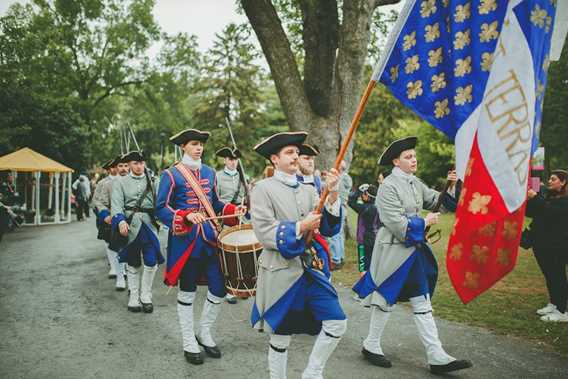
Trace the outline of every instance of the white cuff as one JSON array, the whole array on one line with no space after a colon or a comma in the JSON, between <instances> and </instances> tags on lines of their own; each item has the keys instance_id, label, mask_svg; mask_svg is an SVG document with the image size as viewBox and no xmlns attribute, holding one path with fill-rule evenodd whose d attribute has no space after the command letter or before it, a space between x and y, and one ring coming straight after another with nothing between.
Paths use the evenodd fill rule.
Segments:
<instances>
[{"instance_id":1,"label":"white cuff","mask_svg":"<svg viewBox=\"0 0 568 379\"><path fill-rule=\"evenodd\" d=\"M296 239L299 240L303 237L303 236L300 231L300 223L299 221L295 223Z\"/></svg>"},{"instance_id":2,"label":"white cuff","mask_svg":"<svg viewBox=\"0 0 568 379\"><path fill-rule=\"evenodd\" d=\"M340 212L341 202L339 198L339 196L333 204L329 204L329 197L326 201L325 204L325 208L329 214L333 216L338 217L340 216Z\"/></svg>"}]
</instances>

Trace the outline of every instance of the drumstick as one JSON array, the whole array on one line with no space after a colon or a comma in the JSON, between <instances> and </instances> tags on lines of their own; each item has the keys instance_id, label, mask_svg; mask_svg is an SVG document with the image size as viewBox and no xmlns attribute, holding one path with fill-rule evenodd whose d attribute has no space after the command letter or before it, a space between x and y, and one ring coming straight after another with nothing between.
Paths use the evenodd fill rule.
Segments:
<instances>
[{"instance_id":1,"label":"drumstick","mask_svg":"<svg viewBox=\"0 0 568 379\"><path fill-rule=\"evenodd\" d=\"M240 213L236 213L238 214L228 215L226 215L213 217L209 217L204 219L204 221L207 221L215 219L223 219L227 218L240 217L244 215L245 214Z\"/></svg>"}]
</instances>

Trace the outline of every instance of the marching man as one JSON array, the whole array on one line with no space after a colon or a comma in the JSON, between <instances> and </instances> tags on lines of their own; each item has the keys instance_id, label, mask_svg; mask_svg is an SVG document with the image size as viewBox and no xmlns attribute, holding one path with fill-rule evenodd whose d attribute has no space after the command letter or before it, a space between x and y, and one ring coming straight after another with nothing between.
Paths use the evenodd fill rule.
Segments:
<instances>
[{"instance_id":1,"label":"marching man","mask_svg":"<svg viewBox=\"0 0 568 379\"><path fill-rule=\"evenodd\" d=\"M153 184L145 168L145 160L142 154L136 150L123 156L122 161L129 163L130 173L113 183L111 203L112 225L114 229L119 231L120 235L128 239L125 247L120 248L119 261L127 264L126 269L130 294L127 309L132 312L138 312L153 313L152 296L152 285L159 264L164 262L160 249L160 244L158 238L158 227L154 217L155 191ZM140 268L143 264L142 275L140 275Z\"/></svg>"},{"instance_id":2,"label":"marching man","mask_svg":"<svg viewBox=\"0 0 568 379\"><path fill-rule=\"evenodd\" d=\"M164 172L161 177L156 204L157 215L162 223L168 226L169 230L167 252L168 256L165 283L170 286L179 285L177 297L177 308L182 335L184 356L190 364L203 364L203 359L199 345L203 347L207 355L212 358L221 358L221 352L214 340L211 331L220 311L222 301L226 294L224 279L217 254L217 236L222 224L216 214L240 216L246 212L246 207L240 207L219 201L215 171L201 161L204 145L211 133L193 129L187 129L171 137L170 141L182 148L184 152L182 160ZM195 334L194 327L193 304L195 300L197 282L200 277L207 277L208 291L201 316L199 332ZM236 224L236 217L223 218L226 224Z\"/></svg>"},{"instance_id":3,"label":"marching man","mask_svg":"<svg viewBox=\"0 0 568 379\"><path fill-rule=\"evenodd\" d=\"M440 196L444 196L444 206L448 209L455 209L456 201L446 193L442 195L436 191L429 188L414 175L417 169L416 147L417 137L409 137L392 142L379 158L379 165L394 165L392 172L379 188L376 202L380 220L383 225L378 232L374 246L369 270L353 288L366 305L370 304L372 308L369 333L363 344L362 354L372 364L382 367L391 367L391 362L384 356L381 345L381 336L396 303L400 301L410 301L414 314L414 320L421 340L426 350L427 359L432 373L441 374L471 367L472 363L466 360L458 360L446 353L442 346L432 312L431 298L437 281L438 266L425 237L425 228L438 222L438 213L429 213L423 218L420 211L433 208ZM448 180L455 182L457 178L455 172L448 174Z\"/></svg>"},{"instance_id":4,"label":"marching man","mask_svg":"<svg viewBox=\"0 0 568 379\"><path fill-rule=\"evenodd\" d=\"M321 261L330 257L320 248L309 248L306 243L306 235L319 229L322 235L331 236L340 230L341 214L337 191L338 173L332 168L326 179L331 192L321 214L314 214L319 198L313 186L299 184L297 175L300 147L308 135L304 132L277 133L258 144L254 149L258 153L271 161L275 168L274 175L258 182L251 193L251 206L252 223L256 236L263 245L263 251L258 261L259 267L256 296L251 319L254 327L270 333L268 360L271 379L286 378L287 350L293 334L305 333L318 336L302 378L323 378L324 366L346 330L346 317L339 303L337 294L329 279L329 271Z\"/></svg>"}]
</instances>

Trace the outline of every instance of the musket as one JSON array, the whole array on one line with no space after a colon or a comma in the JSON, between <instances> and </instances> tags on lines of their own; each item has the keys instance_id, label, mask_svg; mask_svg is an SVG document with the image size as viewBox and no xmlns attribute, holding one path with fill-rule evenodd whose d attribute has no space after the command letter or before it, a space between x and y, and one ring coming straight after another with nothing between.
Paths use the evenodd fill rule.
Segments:
<instances>
[{"instance_id":1,"label":"musket","mask_svg":"<svg viewBox=\"0 0 568 379\"><path fill-rule=\"evenodd\" d=\"M238 166L239 177L243 185L245 190L245 194L246 202L247 206L250 206L250 201L248 183L245 173L241 158L237 158ZM234 150L238 150L234 136L232 130L231 124L229 119L226 115L225 121L233 146Z\"/></svg>"}]
</instances>

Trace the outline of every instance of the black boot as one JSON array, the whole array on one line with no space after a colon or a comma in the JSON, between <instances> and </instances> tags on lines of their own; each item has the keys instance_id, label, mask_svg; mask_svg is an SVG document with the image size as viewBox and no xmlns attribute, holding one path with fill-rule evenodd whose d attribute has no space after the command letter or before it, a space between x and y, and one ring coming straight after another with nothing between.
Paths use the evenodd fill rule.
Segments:
<instances>
[{"instance_id":1,"label":"black boot","mask_svg":"<svg viewBox=\"0 0 568 379\"><path fill-rule=\"evenodd\" d=\"M456 360L444 365L430 365L430 369L431 373L436 374L443 374L460 370L470 368L474 365L468 360Z\"/></svg>"},{"instance_id":2,"label":"black boot","mask_svg":"<svg viewBox=\"0 0 568 379\"><path fill-rule=\"evenodd\" d=\"M129 306L127 307L128 311L136 313L138 313L142 311L142 307L138 306Z\"/></svg>"},{"instance_id":3,"label":"black boot","mask_svg":"<svg viewBox=\"0 0 568 379\"><path fill-rule=\"evenodd\" d=\"M196 337L196 339L199 345L203 347L205 352L209 357L219 359L217 358L221 358L221 353L218 347L216 346L210 347L205 345L201 342L199 338Z\"/></svg>"},{"instance_id":4,"label":"black boot","mask_svg":"<svg viewBox=\"0 0 568 379\"><path fill-rule=\"evenodd\" d=\"M363 357L372 364L379 367L388 368L392 367L392 365L391 361L387 359L384 355L372 353L364 348L362 350Z\"/></svg>"},{"instance_id":5,"label":"black boot","mask_svg":"<svg viewBox=\"0 0 568 379\"><path fill-rule=\"evenodd\" d=\"M142 307L142 311L145 313L153 313L153 304L151 303L141 303Z\"/></svg>"},{"instance_id":6,"label":"black boot","mask_svg":"<svg viewBox=\"0 0 568 379\"><path fill-rule=\"evenodd\" d=\"M185 351L184 350L184 355L187 362L194 365L198 365L203 364L204 361L201 353L193 353Z\"/></svg>"}]
</instances>

